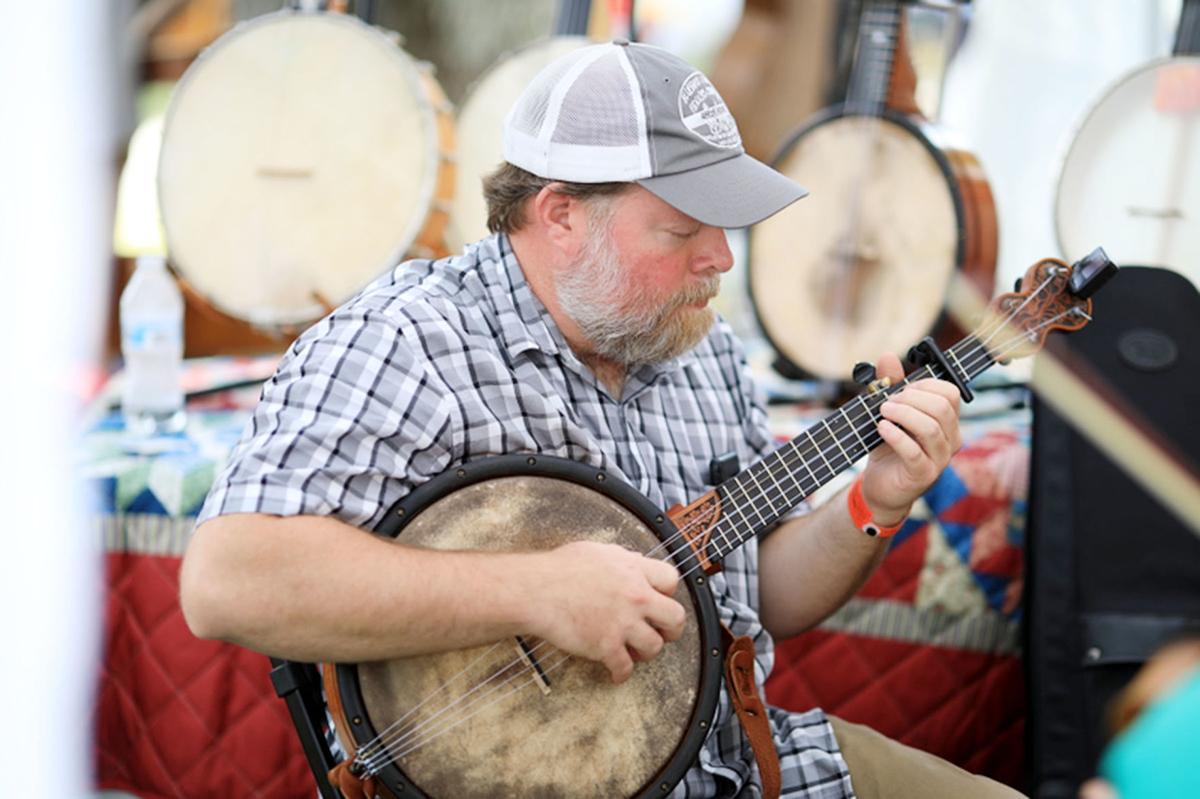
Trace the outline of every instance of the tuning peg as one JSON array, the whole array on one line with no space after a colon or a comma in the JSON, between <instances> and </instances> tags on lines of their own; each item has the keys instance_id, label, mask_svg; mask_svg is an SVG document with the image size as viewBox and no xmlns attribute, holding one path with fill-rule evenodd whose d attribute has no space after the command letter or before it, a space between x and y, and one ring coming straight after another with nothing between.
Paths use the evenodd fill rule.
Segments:
<instances>
[{"instance_id":1,"label":"tuning peg","mask_svg":"<svg viewBox=\"0 0 1200 799\"><path fill-rule=\"evenodd\" d=\"M864 386L868 386L876 377L876 369L874 365L868 362L859 362L854 367L852 373L852 379L857 383Z\"/></svg>"},{"instance_id":2,"label":"tuning peg","mask_svg":"<svg viewBox=\"0 0 1200 799\"><path fill-rule=\"evenodd\" d=\"M1017 277L1014 282L1013 291L1018 294L1021 290L1022 284L1022 277Z\"/></svg>"}]
</instances>

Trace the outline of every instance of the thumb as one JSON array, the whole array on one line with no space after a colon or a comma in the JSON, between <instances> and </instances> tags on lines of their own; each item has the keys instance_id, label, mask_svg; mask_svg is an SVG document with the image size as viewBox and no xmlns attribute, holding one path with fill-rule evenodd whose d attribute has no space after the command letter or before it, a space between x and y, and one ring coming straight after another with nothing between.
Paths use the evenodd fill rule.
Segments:
<instances>
[{"instance_id":1,"label":"thumb","mask_svg":"<svg viewBox=\"0 0 1200 799\"><path fill-rule=\"evenodd\" d=\"M877 377L887 377L894 383L904 379L904 371L899 358L895 353L888 352L881 355L878 360L876 366Z\"/></svg>"}]
</instances>

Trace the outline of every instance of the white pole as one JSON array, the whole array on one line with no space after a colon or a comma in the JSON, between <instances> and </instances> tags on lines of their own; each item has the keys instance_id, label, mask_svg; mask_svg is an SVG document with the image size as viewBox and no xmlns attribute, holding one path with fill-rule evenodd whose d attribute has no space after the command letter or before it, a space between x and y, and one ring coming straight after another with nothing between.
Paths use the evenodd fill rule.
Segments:
<instances>
[{"instance_id":1,"label":"white pole","mask_svg":"<svg viewBox=\"0 0 1200 799\"><path fill-rule=\"evenodd\" d=\"M78 403L73 389L99 360L111 262L112 163L117 151L117 58L112 45L122 3L88 2L5 3L0 14L0 271L0 618L0 684L5 685L5 724L0 725L0 770L4 796L81 796L90 792L92 780L92 701L99 670L98 633L102 609L100 543L88 522L86 495L72 473L72 454L78 439Z\"/></svg>"}]
</instances>

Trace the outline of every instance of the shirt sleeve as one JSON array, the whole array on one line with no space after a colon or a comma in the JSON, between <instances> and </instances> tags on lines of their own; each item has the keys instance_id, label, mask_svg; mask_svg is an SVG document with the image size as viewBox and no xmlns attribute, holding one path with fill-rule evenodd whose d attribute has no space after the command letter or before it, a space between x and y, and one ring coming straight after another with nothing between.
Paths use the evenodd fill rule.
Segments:
<instances>
[{"instance_id":1,"label":"shirt sleeve","mask_svg":"<svg viewBox=\"0 0 1200 799\"><path fill-rule=\"evenodd\" d=\"M264 389L258 406L200 512L198 523L223 513L252 512L279 515L331 515L356 526L374 527L393 503L449 466L451 455L448 398L445 388L403 335L396 320L380 312L353 306L340 309L308 331L293 345Z\"/></svg>"}]
</instances>

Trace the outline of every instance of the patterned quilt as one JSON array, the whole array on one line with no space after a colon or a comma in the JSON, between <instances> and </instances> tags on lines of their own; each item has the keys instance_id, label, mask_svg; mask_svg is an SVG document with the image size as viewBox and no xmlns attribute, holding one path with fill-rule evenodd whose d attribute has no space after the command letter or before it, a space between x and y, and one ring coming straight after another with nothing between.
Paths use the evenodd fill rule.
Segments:
<instances>
[{"instance_id":1,"label":"patterned quilt","mask_svg":"<svg viewBox=\"0 0 1200 799\"><path fill-rule=\"evenodd\" d=\"M816 629L780 644L775 669L766 686L770 703L799 711L816 706L847 720L864 723L889 736L1017 787L1023 778L1024 689L1019 648L1025 507L1028 478L1029 412L1016 411L985 419L963 421L965 445L897 534L881 567L851 601Z\"/></svg>"}]
</instances>

